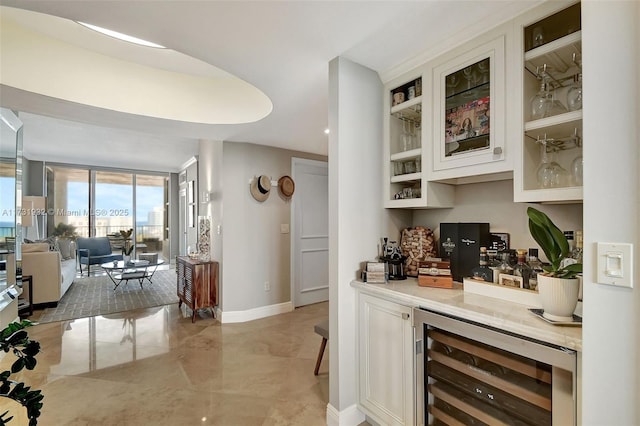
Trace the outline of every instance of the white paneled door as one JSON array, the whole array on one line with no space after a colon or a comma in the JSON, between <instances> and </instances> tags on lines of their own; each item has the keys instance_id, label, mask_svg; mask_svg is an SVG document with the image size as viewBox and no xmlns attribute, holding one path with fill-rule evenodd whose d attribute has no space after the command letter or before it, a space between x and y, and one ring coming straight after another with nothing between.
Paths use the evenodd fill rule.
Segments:
<instances>
[{"instance_id":1,"label":"white paneled door","mask_svg":"<svg viewBox=\"0 0 640 426\"><path fill-rule=\"evenodd\" d=\"M291 290L293 306L297 307L328 300L329 265L328 260L328 166L327 162L303 159L292 158L292 174L295 184L295 192L292 198L292 210L291 214L292 228Z\"/></svg>"}]
</instances>

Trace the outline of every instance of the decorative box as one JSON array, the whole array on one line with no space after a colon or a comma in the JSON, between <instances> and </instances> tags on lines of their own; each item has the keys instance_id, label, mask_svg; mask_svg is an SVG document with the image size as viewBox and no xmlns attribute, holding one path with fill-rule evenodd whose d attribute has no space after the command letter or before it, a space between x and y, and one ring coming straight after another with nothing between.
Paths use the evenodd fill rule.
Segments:
<instances>
[{"instance_id":1,"label":"decorative box","mask_svg":"<svg viewBox=\"0 0 640 426\"><path fill-rule=\"evenodd\" d=\"M439 245L440 251L439 255L444 260L450 260L452 276L455 281L462 282L463 278L471 276L471 270L479 264L480 247L488 247L490 243L489 223L440 223L440 241Z\"/></svg>"}]
</instances>

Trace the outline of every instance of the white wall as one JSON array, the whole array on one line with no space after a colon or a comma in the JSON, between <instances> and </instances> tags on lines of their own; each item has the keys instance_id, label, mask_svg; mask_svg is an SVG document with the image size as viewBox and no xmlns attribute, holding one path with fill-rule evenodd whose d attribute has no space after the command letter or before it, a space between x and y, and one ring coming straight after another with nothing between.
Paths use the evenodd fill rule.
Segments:
<instances>
[{"instance_id":1,"label":"white wall","mask_svg":"<svg viewBox=\"0 0 640 426\"><path fill-rule=\"evenodd\" d=\"M383 87L376 73L371 70L342 58L336 58L329 63L329 126L331 130L329 141L329 243L330 351L330 404L328 408L327 424L357 424L365 418L356 408L356 344L355 291L349 284L357 275L361 261L374 258L377 254L377 248L387 213L382 208L380 193L382 153L382 99Z\"/></svg>"},{"instance_id":2,"label":"white wall","mask_svg":"<svg viewBox=\"0 0 640 426\"><path fill-rule=\"evenodd\" d=\"M222 181L223 169L223 141L217 141L201 140L199 143L199 196L200 202L198 207L199 215L211 217L211 259L219 262L219 280L223 275L222 270L223 266L222 233L218 234L218 227L222 225L223 201ZM218 300L220 304L220 309L225 308L221 305L223 288L219 285L218 292ZM204 193L209 193L209 202L204 202Z\"/></svg>"},{"instance_id":3,"label":"white wall","mask_svg":"<svg viewBox=\"0 0 640 426\"><path fill-rule=\"evenodd\" d=\"M583 381L583 404L582 419L584 425L640 425L640 243L639 226L640 208L639 183L640 127L638 123L640 95L638 79L640 75L640 35L638 23L640 19L640 1L583 1L582 7L584 90L586 94L583 109L584 143L584 217L585 241L584 260L592 266L584 270ZM634 244L634 290L595 284L595 242L621 242Z\"/></svg>"},{"instance_id":4,"label":"white wall","mask_svg":"<svg viewBox=\"0 0 640 426\"><path fill-rule=\"evenodd\" d=\"M526 210L528 206L532 206L548 214L553 221L563 230L576 230L583 229L582 218L582 204L555 205L541 204L513 203L513 181L509 180L471 184L457 186L455 190L455 207L448 209L426 210L415 210L413 218L413 226L423 225L431 228L439 239L439 224L449 222L485 222L490 223L491 232L506 232L510 234L510 243L512 249L520 248L525 249L538 246L529 233ZM541 257L545 255L540 251Z\"/></svg>"},{"instance_id":5,"label":"white wall","mask_svg":"<svg viewBox=\"0 0 640 426\"><path fill-rule=\"evenodd\" d=\"M249 182L255 176L266 175L276 182L282 175L291 175L291 158L295 157L325 160L327 157L244 143L224 142L222 150L222 173L223 203L222 246L224 261L221 277L223 320L225 312L243 311L283 303L290 301L290 234L280 234L280 224L290 224L290 203L280 197L276 187L272 187L270 197L262 203L255 200L249 193ZM267 292L263 288L266 281L270 282L271 290Z\"/></svg>"}]
</instances>

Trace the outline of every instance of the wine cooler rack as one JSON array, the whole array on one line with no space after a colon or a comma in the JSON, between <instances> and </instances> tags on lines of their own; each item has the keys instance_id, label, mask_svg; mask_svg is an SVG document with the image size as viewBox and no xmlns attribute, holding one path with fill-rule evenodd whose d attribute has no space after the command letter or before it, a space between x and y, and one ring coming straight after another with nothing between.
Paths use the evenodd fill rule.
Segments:
<instances>
[{"instance_id":1,"label":"wine cooler rack","mask_svg":"<svg viewBox=\"0 0 640 426\"><path fill-rule=\"evenodd\" d=\"M418 357L418 418L423 417L424 424L435 425L530 425L575 424L575 401L576 355L574 351L513 335L472 322L420 309L414 309L417 340L422 343L423 348Z\"/></svg>"}]
</instances>

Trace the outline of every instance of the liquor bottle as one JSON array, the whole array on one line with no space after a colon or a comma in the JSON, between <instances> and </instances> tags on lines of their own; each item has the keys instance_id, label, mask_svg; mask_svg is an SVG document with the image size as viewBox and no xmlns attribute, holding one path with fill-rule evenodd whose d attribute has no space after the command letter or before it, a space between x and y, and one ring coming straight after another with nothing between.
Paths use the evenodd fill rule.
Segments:
<instances>
[{"instance_id":1,"label":"liquor bottle","mask_svg":"<svg viewBox=\"0 0 640 426\"><path fill-rule=\"evenodd\" d=\"M518 262L514 268L513 273L516 276L522 277L522 288L526 289L530 289L530 283L529 283L531 272L531 268L525 263L526 251L524 250L517 250L518 258Z\"/></svg>"},{"instance_id":2,"label":"liquor bottle","mask_svg":"<svg viewBox=\"0 0 640 426\"><path fill-rule=\"evenodd\" d=\"M511 265L510 259L511 255L509 251L505 251L501 253L501 262L499 268L499 273L504 274L513 275L513 268Z\"/></svg>"},{"instance_id":3,"label":"liquor bottle","mask_svg":"<svg viewBox=\"0 0 640 426\"><path fill-rule=\"evenodd\" d=\"M493 276L493 283L498 284L499 275L501 272L501 267L500 269L501 262L498 258L498 250L487 250L488 260L488 267L492 270Z\"/></svg>"},{"instance_id":4,"label":"liquor bottle","mask_svg":"<svg viewBox=\"0 0 640 426\"><path fill-rule=\"evenodd\" d=\"M575 246L574 233L574 231L564 231L564 235L569 245L569 252L572 252Z\"/></svg>"},{"instance_id":5,"label":"liquor bottle","mask_svg":"<svg viewBox=\"0 0 640 426\"><path fill-rule=\"evenodd\" d=\"M578 263L582 263L583 251L583 235L581 230L577 230L576 232L575 230L575 246L571 253L571 258L575 260L577 264Z\"/></svg>"},{"instance_id":6,"label":"liquor bottle","mask_svg":"<svg viewBox=\"0 0 640 426\"><path fill-rule=\"evenodd\" d=\"M493 282L493 271L488 267L487 247L480 247L480 251L479 266L473 268L471 272L474 279L479 280L490 282Z\"/></svg>"},{"instance_id":7,"label":"liquor bottle","mask_svg":"<svg viewBox=\"0 0 640 426\"><path fill-rule=\"evenodd\" d=\"M538 273L544 272L542 265L538 258L538 249L534 248L529 248L529 256L528 263L531 269L531 275L529 279L529 285L531 290L537 290L537 277Z\"/></svg>"},{"instance_id":8,"label":"liquor bottle","mask_svg":"<svg viewBox=\"0 0 640 426\"><path fill-rule=\"evenodd\" d=\"M560 267L563 268L571 264L577 263L577 261L573 259L572 255L576 247L574 237L574 231L564 231L564 234L567 240L569 247L569 255L560 262Z\"/></svg>"}]
</instances>

